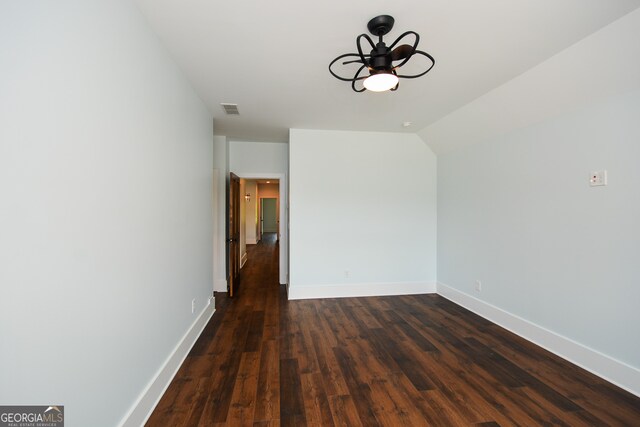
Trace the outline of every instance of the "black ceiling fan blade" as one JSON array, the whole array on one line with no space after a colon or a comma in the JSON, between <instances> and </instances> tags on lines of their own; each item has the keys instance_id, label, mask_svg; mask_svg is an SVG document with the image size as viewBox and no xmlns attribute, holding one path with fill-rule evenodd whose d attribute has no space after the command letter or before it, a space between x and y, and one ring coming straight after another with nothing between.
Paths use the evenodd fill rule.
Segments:
<instances>
[{"instance_id":1,"label":"black ceiling fan blade","mask_svg":"<svg viewBox=\"0 0 640 427\"><path fill-rule=\"evenodd\" d=\"M397 47L391 51L391 60L394 61L402 60L410 57L414 53L415 49L412 45L404 44Z\"/></svg>"},{"instance_id":2,"label":"black ceiling fan blade","mask_svg":"<svg viewBox=\"0 0 640 427\"><path fill-rule=\"evenodd\" d=\"M356 60L346 61L341 64L346 65L354 63L363 63L361 59Z\"/></svg>"},{"instance_id":3,"label":"black ceiling fan blade","mask_svg":"<svg viewBox=\"0 0 640 427\"><path fill-rule=\"evenodd\" d=\"M335 77L340 80L350 82L352 81L352 78L349 78L338 75L332 68L338 61L349 58L359 58L352 61L355 62L361 62L362 64L362 59L359 54L353 53L349 53L338 56L329 64L329 72Z\"/></svg>"},{"instance_id":4,"label":"black ceiling fan blade","mask_svg":"<svg viewBox=\"0 0 640 427\"><path fill-rule=\"evenodd\" d=\"M425 70L419 73L412 75L407 75L397 74L398 78L404 78L413 79L424 75L430 71L435 65L435 59L429 54L423 51L419 50L416 49L413 56L415 55L419 56L423 56L428 59L431 63L431 65ZM394 70L394 71L398 69L397 66Z\"/></svg>"},{"instance_id":5,"label":"black ceiling fan blade","mask_svg":"<svg viewBox=\"0 0 640 427\"><path fill-rule=\"evenodd\" d=\"M355 74L352 81L352 89L356 92L363 92L367 89L363 87L359 89L357 88L356 87L356 82L359 81L363 80L367 78L367 76L360 76L360 73L367 67L364 65L362 65Z\"/></svg>"}]
</instances>

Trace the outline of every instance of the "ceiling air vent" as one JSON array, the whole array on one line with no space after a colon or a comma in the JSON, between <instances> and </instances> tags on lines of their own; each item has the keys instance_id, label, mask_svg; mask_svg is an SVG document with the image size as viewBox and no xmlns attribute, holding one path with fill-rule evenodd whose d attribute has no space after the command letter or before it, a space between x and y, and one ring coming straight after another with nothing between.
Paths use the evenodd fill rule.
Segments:
<instances>
[{"instance_id":1,"label":"ceiling air vent","mask_svg":"<svg viewBox=\"0 0 640 427\"><path fill-rule=\"evenodd\" d=\"M220 104L227 115L239 115L238 105L237 104L227 103L222 103Z\"/></svg>"}]
</instances>

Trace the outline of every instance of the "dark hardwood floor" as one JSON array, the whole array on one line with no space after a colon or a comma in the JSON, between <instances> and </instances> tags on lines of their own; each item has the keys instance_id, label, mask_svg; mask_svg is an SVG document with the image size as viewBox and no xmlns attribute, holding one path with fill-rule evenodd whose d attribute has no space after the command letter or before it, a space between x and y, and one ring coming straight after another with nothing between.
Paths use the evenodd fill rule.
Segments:
<instances>
[{"instance_id":1,"label":"dark hardwood floor","mask_svg":"<svg viewBox=\"0 0 640 427\"><path fill-rule=\"evenodd\" d=\"M216 295L217 310L149 420L148 426L305 426L465 426L557 425L564 426L640 426L640 399L569 363L437 295L427 295L287 301L284 287L278 286L277 253L274 238L249 247L249 259L242 271L242 282L237 298L230 300L220 293Z\"/></svg>"}]
</instances>

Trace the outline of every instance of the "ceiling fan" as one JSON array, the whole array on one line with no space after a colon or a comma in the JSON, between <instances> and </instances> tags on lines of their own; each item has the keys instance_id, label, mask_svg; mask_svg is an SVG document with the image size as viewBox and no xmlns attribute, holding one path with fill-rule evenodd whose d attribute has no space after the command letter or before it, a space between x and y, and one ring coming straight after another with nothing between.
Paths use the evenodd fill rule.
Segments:
<instances>
[{"instance_id":1,"label":"ceiling fan","mask_svg":"<svg viewBox=\"0 0 640 427\"><path fill-rule=\"evenodd\" d=\"M367 26L370 33L378 37L378 43L374 44L373 40L365 32L356 38L357 53L348 53L339 56L332 61L329 66L330 73L339 80L351 82L352 89L356 92L362 92L366 90L380 92L389 90L394 91L398 89L400 77L410 79L419 77L429 72L435 64L434 58L429 54L423 51L417 50L419 35L413 31L408 31L400 35L388 48L383 40L383 36L390 32L393 27L395 21L393 17L388 15L380 15L370 20ZM406 64L410 59L417 55L425 57L431 62L425 70L416 74L407 75L399 74L399 69ZM342 65L357 64L362 64L351 79L337 75L332 68L336 62L348 58L354 59L342 61ZM363 52L362 43L363 38L370 44L372 50L368 54ZM402 40L413 35L413 44L397 44ZM362 81L362 87L357 87L356 83ZM361 75L366 68L367 74Z\"/></svg>"}]
</instances>

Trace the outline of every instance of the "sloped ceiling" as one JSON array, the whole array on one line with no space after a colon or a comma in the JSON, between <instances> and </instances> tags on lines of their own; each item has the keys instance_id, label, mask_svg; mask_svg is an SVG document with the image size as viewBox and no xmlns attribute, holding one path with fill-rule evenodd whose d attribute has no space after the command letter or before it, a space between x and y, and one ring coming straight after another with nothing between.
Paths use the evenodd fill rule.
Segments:
<instances>
[{"instance_id":1,"label":"sloped ceiling","mask_svg":"<svg viewBox=\"0 0 640 427\"><path fill-rule=\"evenodd\" d=\"M309 2L297 0L262 1L160 0L136 0L142 12L212 113L215 133L240 140L267 141L288 141L288 128L382 131L391 132L417 132L640 6L640 0L490 0L376 1L366 0ZM413 30L421 35L419 48L433 54L437 64L429 74L417 80L402 80L398 91L382 93L354 93L348 83L339 81L330 75L327 68L330 61L340 54L355 51L355 37L365 32L368 19L381 14L391 14L397 23L385 40L392 41L404 31ZM226 116L219 103L238 103L241 116ZM409 128L401 125L406 121L414 123Z\"/></svg>"}]
</instances>

